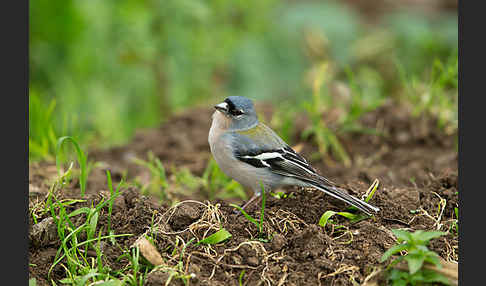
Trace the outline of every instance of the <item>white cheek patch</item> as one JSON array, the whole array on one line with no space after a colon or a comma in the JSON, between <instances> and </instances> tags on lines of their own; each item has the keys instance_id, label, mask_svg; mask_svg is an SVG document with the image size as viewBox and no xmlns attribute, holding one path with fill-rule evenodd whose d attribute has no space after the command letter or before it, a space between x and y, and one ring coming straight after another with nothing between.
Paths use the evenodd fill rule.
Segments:
<instances>
[{"instance_id":1,"label":"white cheek patch","mask_svg":"<svg viewBox=\"0 0 486 286\"><path fill-rule=\"evenodd\" d=\"M216 105L215 107L226 110L228 110L228 104L226 102L222 102L222 103Z\"/></svg>"}]
</instances>

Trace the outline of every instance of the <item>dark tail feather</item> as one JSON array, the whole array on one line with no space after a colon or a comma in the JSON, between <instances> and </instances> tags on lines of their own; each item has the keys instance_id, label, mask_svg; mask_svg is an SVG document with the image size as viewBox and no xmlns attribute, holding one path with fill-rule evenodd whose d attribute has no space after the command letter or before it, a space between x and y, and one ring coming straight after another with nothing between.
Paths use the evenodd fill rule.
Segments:
<instances>
[{"instance_id":1,"label":"dark tail feather","mask_svg":"<svg viewBox=\"0 0 486 286\"><path fill-rule=\"evenodd\" d=\"M311 181L307 182L316 188L333 197L341 200L359 209L369 215L378 212L380 209L369 204L364 201L357 198L346 193L342 190L336 187L328 185L321 184Z\"/></svg>"}]
</instances>

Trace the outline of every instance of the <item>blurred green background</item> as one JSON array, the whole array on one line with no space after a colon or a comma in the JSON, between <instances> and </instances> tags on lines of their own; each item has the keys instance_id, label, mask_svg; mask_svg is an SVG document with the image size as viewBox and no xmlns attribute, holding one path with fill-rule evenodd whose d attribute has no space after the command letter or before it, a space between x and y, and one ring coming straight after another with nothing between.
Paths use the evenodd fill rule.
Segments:
<instances>
[{"instance_id":1,"label":"blurred green background","mask_svg":"<svg viewBox=\"0 0 486 286\"><path fill-rule=\"evenodd\" d=\"M30 2L29 160L52 159L58 136L72 135L84 145L106 147L128 142L137 128L159 126L170 116L180 111L219 100L230 95L240 95L271 102L278 102L280 114L287 114L288 118L314 101L312 86L321 67L326 66L325 87L318 91L324 106L340 105L329 95L330 86L349 88L353 100L345 106L348 116L341 121L346 123L377 107L389 98L410 103L417 113L426 112L438 117L444 128L457 128L457 99L458 25L456 9L437 5L407 8L410 1L399 1L392 8L369 15L361 13L362 7L349 5L353 1L189 0L140 1L136 0L38 0ZM390 1L371 1L369 6L381 4L386 5Z\"/></svg>"}]
</instances>

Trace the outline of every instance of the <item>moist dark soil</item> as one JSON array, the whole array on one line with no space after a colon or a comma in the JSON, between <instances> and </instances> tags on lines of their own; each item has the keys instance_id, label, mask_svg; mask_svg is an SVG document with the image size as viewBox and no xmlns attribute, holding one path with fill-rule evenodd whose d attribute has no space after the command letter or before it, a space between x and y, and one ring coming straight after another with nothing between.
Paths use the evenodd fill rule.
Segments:
<instances>
[{"instance_id":1,"label":"moist dark soil","mask_svg":"<svg viewBox=\"0 0 486 286\"><path fill-rule=\"evenodd\" d=\"M107 241L102 245L104 263L115 270L122 269L130 263L127 256L123 255L129 247L146 234L154 239L155 247L164 262L163 267L148 273L144 285L163 285L171 278L170 285L184 285L181 275L194 275L186 280L191 285L256 285L360 285L374 281L380 285L386 285L383 275L376 274L388 264L379 262L384 252L397 242L390 229L451 231L446 235L431 241L429 248L438 253L444 261L458 262L458 237L453 228L454 208L458 206L457 163L456 133L446 134L431 117L414 117L405 106L387 104L359 119L362 125L379 131L381 136L362 133L338 133L339 139L352 159L352 166L345 166L332 155L324 159L313 159L317 149L312 137L304 140L299 137L309 122L305 115L298 116L293 140L300 143L295 147L323 175L341 185L354 195L361 197L375 178L381 183L370 203L382 209L376 216L354 223L340 216L332 217L333 222L324 227L317 225L321 216L327 210L340 211L347 210L349 206L317 190L306 190L290 187L283 190L286 196L281 198L268 195L262 235L242 214L236 214L227 200L209 200L205 194L196 190L191 193L174 194L174 204L141 194L137 187L123 187L114 202L111 223L115 234L129 233L133 236L117 238L117 244L113 245ZM213 109L194 109L172 118L159 128L139 131L131 143L107 150L88 150L88 161L96 162L89 173L85 198L80 196L79 182L75 179L55 194L58 199L83 199L68 206L67 212L94 205L110 196L106 181L106 170L110 170L115 186L124 176L127 180L149 176L147 169L132 162L134 157L146 159L149 150L163 163L170 177L172 167L189 169L193 174L201 176L211 158L207 138ZM29 274L41 285L50 285L49 279L57 281L67 276L60 263L48 273L60 246L55 225L47 213L38 212L37 225L29 214L30 241L29 254ZM57 173L55 163L42 162L29 165L29 196L31 213L43 202ZM209 246L194 243L217 231L222 226L233 236L223 243ZM106 229L108 221L108 208L103 208L97 229ZM272 106L258 106L266 123L272 116ZM259 207L255 206L247 211L255 218L259 218ZM81 224L86 218L80 214L75 222ZM172 269L178 269L179 276L170 276ZM181 267L177 268L184 244ZM332 129L333 123L330 119L328 124Z\"/></svg>"}]
</instances>

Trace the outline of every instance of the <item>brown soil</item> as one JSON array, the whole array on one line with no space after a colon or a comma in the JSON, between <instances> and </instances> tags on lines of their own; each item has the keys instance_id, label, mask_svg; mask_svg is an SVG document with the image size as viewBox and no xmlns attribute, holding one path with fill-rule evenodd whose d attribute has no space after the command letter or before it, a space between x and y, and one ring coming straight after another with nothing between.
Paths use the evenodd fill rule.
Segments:
<instances>
[{"instance_id":1,"label":"brown soil","mask_svg":"<svg viewBox=\"0 0 486 286\"><path fill-rule=\"evenodd\" d=\"M186 274L194 273L189 285L238 285L241 272L243 285L362 285L367 277L371 278L375 270L387 264L378 262L383 253L396 243L390 229L403 228L410 230L448 230L454 219L454 207L458 206L456 134L445 134L438 129L435 120L425 117L412 117L407 108L388 105L366 115L360 122L365 126L375 128L382 132L383 136L352 133L340 134L340 139L353 161L352 167L346 167L336 161L311 160L312 164L324 175L346 187L352 193L360 197L376 177L380 180L380 186L371 202L382 210L375 217L352 224L345 218L333 216L333 221L343 227L339 228L330 224L324 228L318 225L319 219L325 210L344 211L349 206L316 190L286 189L287 197L279 199L268 195L265 212L264 231L267 241L259 240L257 228L243 216L235 214L227 201L217 200L209 203L203 193L197 192L174 197L179 200L192 199L172 206L142 195L136 187L124 188L114 204L112 218L112 227L117 234L130 233L134 236L118 238L118 246L107 242L103 245L104 261L113 269L121 269L129 263L127 257L117 258L144 233L154 235L156 248L168 266L176 267L183 244L196 237L196 242L216 231L220 225L233 235L227 242L211 246L188 244L182 259L182 272ZM105 169L111 170L115 185L126 173L127 179L148 176L147 170L133 163L130 158L136 157L145 159L149 150L166 166L186 167L198 176L202 174L211 155L207 141L212 109L195 109L175 117L158 129L140 131L130 144L107 150L91 150L88 159L104 163L94 167L89 175L86 201L69 205L68 212L84 206L90 206L109 196L107 191ZM47 226L42 230L30 220L29 274L38 279L38 285L48 285L47 274L60 245L56 238L56 231L46 214L37 220ZM47 162L29 165L30 210L44 200L56 171L55 165ZM429 247L447 261L458 261L458 237L452 232L432 241ZM303 115L297 122L295 138L304 157L309 158L317 149L311 138L305 142L297 137L309 121ZM145 285L163 285L170 276L167 268L147 274ZM59 199L79 197L79 183L75 179L57 194ZM51 278L56 281L66 275L63 268L58 265L51 271ZM103 209L98 229L107 228L107 209ZM271 107L261 106L267 121L271 116ZM257 207L249 210L250 215L259 218L259 211ZM441 199L446 201L442 214L437 213ZM173 278L171 284L183 285L182 281ZM380 285L384 285L383 277L376 275ZM153 217L156 222L154 231L150 229ZM78 219L79 224L85 219L81 214Z\"/></svg>"}]
</instances>

